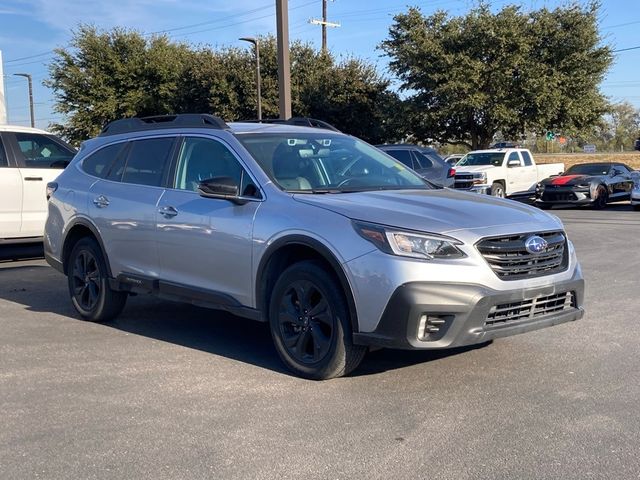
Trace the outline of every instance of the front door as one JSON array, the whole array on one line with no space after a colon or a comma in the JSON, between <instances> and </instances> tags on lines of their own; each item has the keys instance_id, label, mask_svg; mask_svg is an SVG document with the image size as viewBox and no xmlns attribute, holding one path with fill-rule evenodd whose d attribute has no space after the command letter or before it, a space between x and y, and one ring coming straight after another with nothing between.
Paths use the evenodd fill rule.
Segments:
<instances>
[{"instance_id":1,"label":"front door","mask_svg":"<svg viewBox=\"0 0 640 480\"><path fill-rule=\"evenodd\" d=\"M57 177L74 156L74 152L68 147L51 136L42 133L16 132L11 134L15 140L13 144L17 161L20 168L20 173L22 181L22 220L20 232L22 237L42 237L44 233L44 227L47 215L46 185Z\"/></svg>"},{"instance_id":2,"label":"front door","mask_svg":"<svg viewBox=\"0 0 640 480\"><path fill-rule=\"evenodd\" d=\"M161 268L160 273L162 280L182 286L227 295L244 305L250 305L253 287L252 274L252 236L253 220L261 202L258 188L229 147L221 141L206 137L185 137L179 150L172 188L168 188L159 203L157 217L157 243ZM197 193L198 182L212 177L230 177L236 180L248 202L241 205L222 199L204 198Z\"/></svg>"}]
</instances>

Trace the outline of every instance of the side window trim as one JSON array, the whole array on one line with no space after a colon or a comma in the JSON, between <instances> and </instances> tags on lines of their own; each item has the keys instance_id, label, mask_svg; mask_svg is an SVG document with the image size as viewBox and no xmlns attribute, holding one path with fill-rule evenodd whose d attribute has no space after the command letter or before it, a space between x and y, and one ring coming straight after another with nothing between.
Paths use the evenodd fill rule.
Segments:
<instances>
[{"instance_id":1,"label":"side window trim","mask_svg":"<svg viewBox=\"0 0 640 480\"><path fill-rule=\"evenodd\" d=\"M30 132L4 132L4 135L9 144L5 148L11 151L9 157L13 157L15 166L19 168L40 168L38 167L30 167L27 163L27 158L23 153L19 145L16 133L32 133ZM38 132L33 134L44 137L51 142L61 147L66 150L74 148L52 135L48 133L40 133ZM73 159L73 155L69 161L69 162ZM10 166L13 162L9 162Z\"/></svg>"},{"instance_id":2,"label":"side window trim","mask_svg":"<svg viewBox=\"0 0 640 480\"><path fill-rule=\"evenodd\" d=\"M7 151L4 146L3 134L0 131L0 168L7 168L12 166L9 160L9 155L8 157Z\"/></svg>"},{"instance_id":3,"label":"side window trim","mask_svg":"<svg viewBox=\"0 0 640 480\"><path fill-rule=\"evenodd\" d=\"M223 146L231 153L233 157L238 163L242 169L242 176L248 175L250 180L257 188L257 196L253 197L240 196L240 198L250 201L264 201L266 198L265 192L253 173L248 167L236 150L224 139L212 134L207 135L194 133L180 135L174 149L174 153L169 171L170 175L166 184L167 189L183 192L190 192L198 196L198 194L189 190L180 189L175 187L177 179L179 157L182 146L187 138L201 138L219 142Z\"/></svg>"}]
</instances>

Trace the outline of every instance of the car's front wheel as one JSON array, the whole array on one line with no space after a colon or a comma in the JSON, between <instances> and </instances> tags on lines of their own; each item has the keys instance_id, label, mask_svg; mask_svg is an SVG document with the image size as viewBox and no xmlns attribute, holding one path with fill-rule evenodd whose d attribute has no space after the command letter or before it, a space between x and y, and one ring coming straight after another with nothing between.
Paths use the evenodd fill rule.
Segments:
<instances>
[{"instance_id":1,"label":"car's front wheel","mask_svg":"<svg viewBox=\"0 0 640 480\"><path fill-rule=\"evenodd\" d=\"M68 258L67 268L68 286L72 302L75 308L83 319L98 322L107 321L117 316L124 308L127 298L127 293L116 291L110 288L105 259L99 246L95 240L87 237L82 239L77 242Z\"/></svg>"},{"instance_id":2,"label":"car's front wheel","mask_svg":"<svg viewBox=\"0 0 640 480\"><path fill-rule=\"evenodd\" d=\"M599 185L596 191L596 197L593 203L593 208L598 209L602 209L606 207L608 200L608 192L605 186Z\"/></svg>"},{"instance_id":3,"label":"car's front wheel","mask_svg":"<svg viewBox=\"0 0 640 480\"><path fill-rule=\"evenodd\" d=\"M491 188L491 192L490 192L492 196L501 198L505 198L505 191L504 187L501 183L497 182L494 182Z\"/></svg>"},{"instance_id":4,"label":"car's front wheel","mask_svg":"<svg viewBox=\"0 0 640 480\"><path fill-rule=\"evenodd\" d=\"M344 294L338 282L319 261L301 261L287 268L278 279L272 292L269 310L269 318L271 331L276 350L287 367L302 377L320 380L332 378L348 374L359 365L366 352L366 347L354 345L351 340L349 311Z\"/></svg>"}]
</instances>

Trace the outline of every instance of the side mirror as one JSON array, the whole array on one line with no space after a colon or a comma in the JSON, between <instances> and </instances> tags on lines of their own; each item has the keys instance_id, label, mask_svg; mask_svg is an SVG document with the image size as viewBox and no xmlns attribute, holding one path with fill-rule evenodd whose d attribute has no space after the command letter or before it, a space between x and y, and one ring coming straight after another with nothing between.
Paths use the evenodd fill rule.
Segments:
<instances>
[{"instance_id":1,"label":"side mirror","mask_svg":"<svg viewBox=\"0 0 640 480\"><path fill-rule=\"evenodd\" d=\"M519 167L521 166L521 162L518 160L510 159L512 160L508 160L507 165L508 168Z\"/></svg>"},{"instance_id":2,"label":"side mirror","mask_svg":"<svg viewBox=\"0 0 640 480\"><path fill-rule=\"evenodd\" d=\"M203 180L198 185L198 192L202 197L228 200L239 205L245 204L247 201L239 197L239 185L230 177L222 176L220 177L215 177Z\"/></svg>"}]
</instances>

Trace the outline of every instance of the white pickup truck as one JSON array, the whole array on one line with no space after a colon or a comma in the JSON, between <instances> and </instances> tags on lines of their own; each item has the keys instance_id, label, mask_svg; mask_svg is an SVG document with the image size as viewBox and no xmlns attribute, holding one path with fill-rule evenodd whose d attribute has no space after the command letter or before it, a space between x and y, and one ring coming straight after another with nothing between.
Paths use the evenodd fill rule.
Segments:
<instances>
[{"instance_id":1,"label":"white pickup truck","mask_svg":"<svg viewBox=\"0 0 640 480\"><path fill-rule=\"evenodd\" d=\"M454 188L468 190L500 197L532 196L535 192L536 183L551 176L561 174L564 170L564 163L537 165L528 149L512 148L500 149L480 150L469 152L455 166L456 171Z\"/></svg>"}]
</instances>

